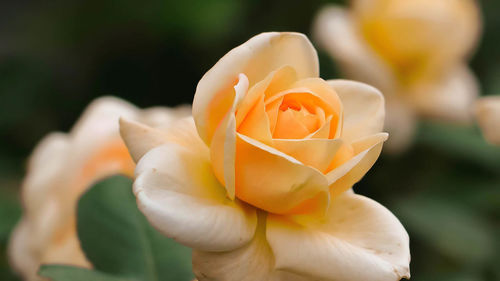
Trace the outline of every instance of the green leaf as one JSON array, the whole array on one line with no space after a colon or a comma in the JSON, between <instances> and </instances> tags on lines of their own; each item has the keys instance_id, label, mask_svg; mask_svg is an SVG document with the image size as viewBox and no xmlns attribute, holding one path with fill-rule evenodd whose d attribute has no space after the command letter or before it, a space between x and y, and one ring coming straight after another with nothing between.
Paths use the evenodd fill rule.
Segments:
<instances>
[{"instance_id":1,"label":"green leaf","mask_svg":"<svg viewBox=\"0 0 500 281\"><path fill-rule=\"evenodd\" d=\"M178 244L174 240L164 237L151 226L137 208L136 201L132 191L132 180L120 176L116 176L100 182L83 195L78 204L78 234L81 241L83 250L94 266L96 270L115 275L130 277L142 280L155 281L171 280L180 281L194 279L191 270L191 254L190 249Z\"/></svg>"},{"instance_id":2,"label":"green leaf","mask_svg":"<svg viewBox=\"0 0 500 281\"><path fill-rule=\"evenodd\" d=\"M417 141L432 146L455 156L459 159L468 160L474 162L479 165L488 167L498 171L500 170L500 148L487 143L479 131L476 127L471 127L447 124L431 123L425 122L420 125Z\"/></svg>"},{"instance_id":3,"label":"green leaf","mask_svg":"<svg viewBox=\"0 0 500 281\"><path fill-rule=\"evenodd\" d=\"M128 279L114 276L100 272L88 269L78 267L62 265L42 265L38 273L40 276L48 278L54 281L133 281L133 279Z\"/></svg>"},{"instance_id":4,"label":"green leaf","mask_svg":"<svg viewBox=\"0 0 500 281\"><path fill-rule=\"evenodd\" d=\"M479 214L461 205L455 204L449 201L449 198L439 198L428 195L405 200L399 200L393 209L397 215L408 228L409 232L428 244L442 254L450 258L463 264L472 265L484 264L494 253L495 242L493 230L485 219Z\"/></svg>"}]
</instances>

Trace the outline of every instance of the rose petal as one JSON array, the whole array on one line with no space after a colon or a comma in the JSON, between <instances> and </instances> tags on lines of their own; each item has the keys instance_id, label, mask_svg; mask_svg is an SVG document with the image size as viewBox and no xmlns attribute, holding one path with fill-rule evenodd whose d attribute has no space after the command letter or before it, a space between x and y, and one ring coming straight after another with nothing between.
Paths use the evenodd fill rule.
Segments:
<instances>
[{"instance_id":1,"label":"rose petal","mask_svg":"<svg viewBox=\"0 0 500 281\"><path fill-rule=\"evenodd\" d=\"M323 126L326 121L326 117L325 112L322 108L318 106L317 108L316 106L316 114L318 119L321 126L319 127Z\"/></svg>"},{"instance_id":2,"label":"rose petal","mask_svg":"<svg viewBox=\"0 0 500 281\"><path fill-rule=\"evenodd\" d=\"M342 67L342 69L348 76L360 81L363 81L375 86L383 91L386 95L395 93L396 79L391 69L369 46L360 33L350 13L346 10L338 6L331 5L322 9L315 20L314 27L314 36L318 42Z\"/></svg>"},{"instance_id":3,"label":"rose petal","mask_svg":"<svg viewBox=\"0 0 500 281\"><path fill-rule=\"evenodd\" d=\"M278 216L268 216L267 237L270 246L275 256L275 268L305 276L309 280L333 280L351 281L368 280L379 281L398 280L409 277L409 238L404 228L395 216L380 204L363 196L350 193L346 193L332 201L326 217L318 223L304 226L288 221Z\"/></svg>"},{"instance_id":4,"label":"rose petal","mask_svg":"<svg viewBox=\"0 0 500 281\"><path fill-rule=\"evenodd\" d=\"M115 137L118 131L118 122L120 117L131 119L138 119L138 109L130 103L120 99L112 97L103 97L97 99L90 104L74 126L70 133L70 137L74 139L78 146L82 149L86 147L91 147L95 146L95 143L99 143L103 140L109 139L110 136Z\"/></svg>"},{"instance_id":5,"label":"rose petal","mask_svg":"<svg viewBox=\"0 0 500 281\"><path fill-rule=\"evenodd\" d=\"M322 172L328 167L337 152L341 146L343 141L339 139L275 139L273 142L273 147L282 152L298 160L304 164L313 167Z\"/></svg>"},{"instance_id":6,"label":"rose petal","mask_svg":"<svg viewBox=\"0 0 500 281\"><path fill-rule=\"evenodd\" d=\"M299 79L307 77L317 77L319 72L318 61L316 51L308 39L304 35L297 33L280 33L272 32L259 34L238 47L232 50L219 60L216 65L205 74L198 84L193 103L193 114L199 134L205 143L209 144L218 125L230 108L233 97L232 89L240 73L246 74L250 82L249 87L264 79L269 73L287 65L291 66L296 72Z\"/></svg>"},{"instance_id":7,"label":"rose petal","mask_svg":"<svg viewBox=\"0 0 500 281\"><path fill-rule=\"evenodd\" d=\"M52 133L47 136L37 145L30 158L28 164L28 173L23 183L22 194L22 198L27 212L36 212L45 203L41 199L47 196L47 182L54 183L49 186L55 189L61 175L64 174L64 165L59 164L65 162L67 156L71 149L70 140L66 134L60 133Z\"/></svg>"},{"instance_id":8,"label":"rose petal","mask_svg":"<svg viewBox=\"0 0 500 281\"><path fill-rule=\"evenodd\" d=\"M340 137L342 131L343 123L343 105L338 95L333 88L333 91L330 86L327 82L320 78L306 78L308 79L303 79L294 83L293 87L303 87L308 89L313 92L317 95L321 97L321 99L327 102L329 106L328 108L317 106L317 108L321 108L320 114L323 115L327 114L332 117L330 132L329 138L336 138ZM329 111L330 107L334 111L332 112Z\"/></svg>"},{"instance_id":9,"label":"rose petal","mask_svg":"<svg viewBox=\"0 0 500 281\"><path fill-rule=\"evenodd\" d=\"M409 100L416 108L419 113L426 116L453 121L463 122L467 122L471 120L472 114L471 106L478 95L479 89L478 83L475 77L468 67L464 65L460 65L451 70L444 73L442 77L438 77L436 80L418 84L408 95Z\"/></svg>"},{"instance_id":10,"label":"rose petal","mask_svg":"<svg viewBox=\"0 0 500 281\"><path fill-rule=\"evenodd\" d=\"M248 90L248 80L244 74L240 74L238 83L234 88L234 100L232 106L215 132L210 149L212 164L215 175L225 188L230 199L234 199L235 195L235 169L236 137L236 122L235 113Z\"/></svg>"},{"instance_id":11,"label":"rose petal","mask_svg":"<svg viewBox=\"0 0 500 281\"><path fill-rule=\"evenodd\" d=\"M271 130L270 126L270 122L266 112L264 101L264 96L261 96L258 101L247 115L244 122L238 128L238 132L263 143L270 144L272 140Z\"/></svg>"},{"instance_id":12,"label":"rose petal","mask_svg":"<svg viewBox=\"0 0 500 281\"><path fill-rule=\"evenodd\" d=\"M146 153L141 159L136 170L137 177L134 187L139 206L151 223L166 235L178 239L181 243L194 247L216 251L225 250L242 244L247 236L252 237L255 226L255 212L237 201L232 202L226 199L224 189L214 177L208 154L208 149L198 136L192 118L185 118L180 120L166 131L161 131L143 125L139 126L133 123L127 125L131 135L140 134L143 129L155 136L162 136L154 144L152 149L145 148ZM222 231L226 222L234 226L240 230L227 235L221 235L220 240L209 235L217 235L218 230ZM186 226L187 220L199 225ZM196 236L205 236L204 239L197 239ZM197 224L198 220L203 220L202 224ZM195 234L201 230L204 234ZM164 145L156 146L159 142Z\"/></svg>"},{"instance_id":13,"label":"rose petal","mask_svg":"<svg viewBox=\"0 0 500 281\"><path fill-rule=\"evenodd\" d=\"M33 255L33 251L30 248L30 243L27 243L30 239L32 235L32 232L30 232L29 223L26 219L22 219L14 229L10 238L8 248L8 253L9 261L13 269L20 274L27 280L37 280L38 277L37 272L39 265L39 260Z\"/></svg>"},{"instance_id":14,"label":"rose petal","mask_svg":"<svg viewBox=\"0 0 500 281\"><path fill-rule=\"evenodd\" d=\"M203 147L202 153L206 149L204 146L195 129L194 121L192 117L187 117L179 119L174 122L169 123L169 126L156 128L148 127L150 126L123 118L120 119L120 132L127 147L132 156L138 160L143 157L143 155L151 150L168 142L172 142L189 148L198 148Z\"/></svg>"},{"instance_id":15,"label":"rose petal","mask_svg":"<svg viewBox=\"0 0 500 281\"><path fill-rule=\"evenodd\" d=\"M281 98L276 100L270 103L266 106L266 113L267 113L270 124L270 130L272 135L274 135L278 118L279 110L280 107L283 101L283 97Z\"/></svg>"},{"instance_id":16,"label":"rose petal","mask_svg":"<svg viewBox=\"0 0 500 281\"><path fill-rule=\"evenodd\" d=\"M208 281L212 280L223 281L235 281L274 280L269 278L272 273L274 258L271 252L265 236L265 229L266 219L264 213L261 213L258 218L258 225L254 237L249 243L242 247L229 252L219 252L193 251L193 271L199 281Z\"/></svg>"},{"instance_id":17,"label":"rose petal","mask_svg":"<svg viewBox=\"0 0 500 281\"><path fill-rule=\"evenodd\" d=\"M345 80L329 80L328 83L337 93L343 105L344 113L342 139L349 141L353 141L382 131L385 117L384 98L382 94L375 88L363 83Z\"/></svg>"},{"instance_id":18,"label":"rose petal","mask_svg":"<svg viewBox=\"0 0 500 281\"><path fill-rule=\"evenodd\" d=\"M297 78L296 71L292 67L288 66L284 66L279 69L268 74L266 78L252 86L249 90L237 111L236 115L236 119L237 129L242 123L248 114L259 100L263 97L268 98L272 97L275 94L286 90L295 82Z\"/></svg>"},{"instance_id":19,"label":"rose petal","mask_svg":"<svg viewBox=\"0 0 500 281\"><path fill-rule=\"evenodd\" d=\"M293 273L274 269L274 258L266 238L265 228L266 220L265 215L260 215L259 220L258 227L255 235L251 242L244 246L235 250L226 252L206 252L195 250L193 252L193 271L199 281L210 281L214 280L221 281L252 281L256 280L263 281L308 281L308 279Z\"/></svg>"},{"instance_id":20,"label":"rose petal","mask_svg":"<svg viewBox=\"0 0 500 281\"><path fill-rule=\"evenodd\" d=\"M326 192L328 188L326 180L323 174L315 169L304 165L297 160L273 148L249 138L241 134L237 134L236 181L236 191L237 197L257 207L273 213L286 213L302 202L315 196L321 192Z\"/></svg>"},{"instance_id":21,"label":"rose petal","mask_svg":"<svg viewBox=\"0 0 500 281\"><path fill-rule=\"evenodd\" d=\"M351 144L353 148L355 156L351 159L327 174L326 177L331 188L332 198L351 188L354 184L360 180L373 165L380 155L383 143L388 137L388 133L380 133L359 140Z\"/></svg>"},{"instance_id":22,"label":"rose petal","mask_svg":"<svg viewBox=\"0 0 500 281\"><path fill-rule=\"evenodd\" d=\"M154 148L160 146L168 140L168 135L164 132L158 129L152 128L146 125L133 121L128 120L124 118L119 118L120 130L120 134L126 145L128 149L131 156L136 163L149 151Z\"/></svg>"},{"instance_id":23,"label":"rose petal","mask_svg":"<svg viewBox=\"0 0 500 281\"><path fill-rule=\"evenodd\" d=\"M354 151L354 150L351 144L344 142L342 142L342 144L337 151L333 159L329 165L324 173L326 174L340 166L348 161L355 156Z\"/></svg>"},{"instance_id":24,"label":"rose petal","mask_svg":"<svg viewBox=\"0 0 500 281\"><path fill-rule=\"evenodd\" d=\"M165 235L174 239L187 246L205 251L222 251L233 250L249 242L254 234L257 221L255 209L240 202L227 199L224 188L219 183L213 174L210 162L208 149L199 139L199 147L188 147L169 142L146 153L138 163L136 171L137 177L134 183L134 192L137 198L139 208L145 215L152 225ZM187 130L195 130L189 126Z\"/></svg>"},{"instance_id":25,"label":"rose petal","mask_svg":"<svg viewBox=\"0 0 500 281\"><path fill-rule=\"evenodd\" d=\"M500 145L500 96L487 96L489 97L484 97L477 100L475 106L475 114L476 118L484 136L489 142L493 144Z\"/></svg>"},{"instance_id":26,"label":"rose petal","mask_svg":"<svg viewBox=\"0 0 500 281\"><path fill-rule=\"evenodd\" d=\"M318 107L321 107L323 110L325 115L329 116L332 115L339 115L340 110L337 108L326 99L324 98L324 94L319 94L313 91L308 88L302 87L296 88L291 88L284 91L280 92L265 100L266 104L271 104L275 101L283 98L285 104L294 103L298 103L312 111Z\"/></svg>"},{"instance_id":27,"label":"rose petal","mask_svg":"<svg viewBox=\"0 0 500 281\"><path fill-rule=\"evenodd\" d=\"M56 243L46 244L47 248L42 256L41 261L42 264L65 264L70 263L75 266L89 268L93 267L87 259L81 248L80 241L78 238L74 225L71 226L71 231L67 233L65 237L60 238Z\"/></svg>"},{"instance_id":28,"label":"rose petal","mask_svg":"<svg viewBox=\"0 0 500 281\"><path fill-rule=\"evenodd\" d=\"M284 111L279 110L278 113L276 125L274 131L273 138L288 139L301 139L309 135L311 133L308 129L292 111L294 111L289 109Z\"/></svg>"},{"instance_id":29,"label":"rose petal","mask_svg":"<svg viewBox=\"0 0 500 281\"><path fill-rule=\"evenodd\" d=\"M342 103L334 89L333 90L327 82L320 78L308 78L297 81L290 87L295 88L305 88L309 90L319 96L323 100L332 108L335 115L340 116L342 111Z\"/></svg>"},{"instance_id":30,"label":"rose petal","mask_svg":"<svg viewBox=\"0 0 500 281\"><path fill-rule=\"evenodd\" d=\"M328 116L330 117L326 118L325 123L315 132L314 132L305 138L309 138L328 139L330 135L330 131L332 127L332 116ZM341 130L336 130L339 131Z\"/></svg>"}]
</instances>

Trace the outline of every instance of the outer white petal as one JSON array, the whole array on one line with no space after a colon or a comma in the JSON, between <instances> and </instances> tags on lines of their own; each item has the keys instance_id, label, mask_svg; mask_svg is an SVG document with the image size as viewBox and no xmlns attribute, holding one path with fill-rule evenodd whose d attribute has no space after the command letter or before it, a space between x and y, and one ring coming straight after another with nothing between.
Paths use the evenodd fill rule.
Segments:
<instances>
[{"instance_id":1,"label":"outer white petal","mask_svg":"<svg viewBox=\"0 0 500 281\"><path fill-rule=\"evenodd\" d=\"M160 129L165 128L170 128L174 123L183 118L191 116L191 108L187 105L182 105L174 108L160 107L155 107L142 110L131 104L118 98L112 97L102 97L93 101L86 109L72 129L70 135L73 141L73 147L78 147L78 150L84 155L96 148L102 147L102 143L112 138L116 138L119 130L119 119L122 118L130 122L134 122L139 122L145 125ZM147 152L137 148L130 152L136 162L141 153ZM119 132L128 136L126 138L131 138L129 131L125 128ZM144 132L139 137L146 139L144 134L150 134L153 132ZM147 147L146 143L141 145L143 148ZM134 155L137 151L142 152L137 155ZM139 123L134 124L140 127ZM142 130L146 130L145 126ZM133 133L137 133L136 129Z\"/></svg>"},{"instance_id":2,"label":"outer white petal","mask_svg":"<svg viewBox=\"0 0 500 281\"><path fill-rule=\"evenodd\" d=\"M329 80L328 83L334 88L342 102L344 112L344 116L342 138L350 142L371 135L382 132L384 124L385 112L384 98L381 92L375 88L366 84L358 82L346 80Z\"/></svg>"},{"instance_id":3,"label":"outer white petal","mask_svg":"<svg viewBox=\"0 0 500 281\"><path fill-rule=\"evenodd\" d=\"M251 242L242 247L232 251L222 252L208 252L193 250L193 270L199 281L257 281L306 281L311 280L289 272L274 270L274 258L266 238L265 229L266 217L262 214L259 218L259 224L254 237Z\"/></svg>"},{"instance_id":4,"label":"outer white petal","mask_svg":"<svg viewBox=\"0 0 500 281\"><path fill-rule=\"evenodd\" d=\"M491 96L487 97L484 97L477 100L475 106L475 113L476 119L481 129L484 136L489 142L493 144L500 145L500 96Z\"/></svg>"},{"instance_id":5,"label":"outer white petal","mask_svg":"<svg viewBox=\"0 0 500 281\"><path fill-rule=\"evenodd\" d=\"M350 193L345 193L333 201L328 214L324 221L313 225L302 226L273 216L268 217L267 232L267 238L276 259L275 264L277 269L293 272L305 276L310 280L355 281L363 280L378 281L399 280L404 277L409 277L409 238L403 226L393 214L375 201L362 196Z\"/></svg>"},{"instance_id":6,"label":"outer white petal","mask_svg":"<svg viewBox=\"0 0 500 281\"><path fill-rule=\"evenodd\" d=\"M472 114L472 108L474 101L478 95L479 89L478 83L474 75L466 65L460 65L444 73L433 81L423 82L412 89L408 96L409 102L413 103L419 114L429 117L459 122L467 122L471 120Z\"/></svg>"},{"instance_id":7,"label":"outer white petal","mask_svg":"<svg viewBox=\"0 0 500 281\"><path fill-rule=\"evenodd\" d=\"M197 147L192 140L187 139L184 145L174 142L169 142L150 151L143 156L136 167L136 180L134 184L134 189L140 210L144 213L150 222L154 226L165 235L174 239L183 244L193 248L208 251L222 251L233 250L249 242L254 234L257 220L255 210L240 202L227 199L225 191L213 174L208 149L199 138ZM195 130L194 126L183 129L186 130Z\"/></svg>"},{"instance_id":8,"label":"outer white petal","mask_svg":"<svg viewBox=\"0 0 500 281\"><path fill-rule=\"evenodd\" d=\"M293 67L296 71L298 79L309 77L317 77L319 73L319 65L316 51L308 39L303 34L270 32L257 35L241 45L233 49L217 62L201 79L197 87L193 103L193 116L199 133L204 142L209 144L217 126L231 106L230 102L220 105L221 101L232 100L233 88L239 74L244 73L248 78L250 87L262 80L271 72L287 65Z\"/></svg>"},{"instance_id":9,"label":"outer white petal","mask_svg":"<svg viewBox=\"0 0 500 281\"><path fill-rule=\"evenodd\" d=\"M30 157L28 165L28 172L23 182L22 193L22 200L27 213L36 213L39 208L44 204L44 199L49 195L53 193L48 190L55 189L62 180L60 176L64 174L64 166L60 164L63 163L70 152L71 147L70 140L67 135L60 133L53 133L46 136L37 146Z\"/></svg>"},{"instance_id":10,"label":"outer white petal","mask_svg":"<svg viewBox=\"0 0 500 281\"><path fill-rule=\"evenodd\" d=\"M162 131L137 122L128 120L121 117L119 121L120 127L120 134L126 145L133 159L136 163L150 150L165 143L168 139L168 134Z\"/></svg>"},{"instance_id":11,"label":"outer white petal","mask_svg":"<svg viewBox=\"0 0 500 281\"><path fill-rule=\"evenodd\" d=\"M387 95L395 92L396 79L390 67L370 48L368 43L364 40L352 18L351 14L345 9L334 5L330 5L322 9L318 14L313 25L314 37L320 46L326 50L341 66L348 77L371 84L382 90L383 93Z\"/></svg>"},{"instance_id":12,"label":"outer white petal","mask_svg":"<svg viewBox=\"0 0 500 281\"><path fill-rule=\"evenodd\" d=\"M249 243L242 247L232 251L222 252L210 252L193 250L193 271L199 281L209 281L213 280L222 281L252 281L256 280L263 281L271 281L270 276L273 269L273 264L274 260L268 244L265 237L265 215L259 215L259 224L256 230L255 235Z\"/></svg>"},{"instance_id":13,"label":"outer white petal","mask_svg":"<svg viewBox=\"0 0 500 281\"><path fill-rule=\"evenodd\" d=\"M8 254L10 263L12 267L15 271L20 273L25 280L30 281L36 281L42 279L37 276L37 270L39 261L35 257L31 251L30 246L28 242L30 237L30 233L29 224L26 219L22 219L18 224L13 231L9 242L8 249Z\"/></svg>"},{"instance_id":14,"label":"outer white petal","mask_svg":"<svg viewBox=\"0 0 500 281\"><path fill-rule=\"evenodd\" d=\"M87 107L82 115L72 129L70 133L75 143L74 145L78 145L80 150L87 149L92 149L102 141L116 136L118 131L118 121L120 117L123 117L131 119L136 119L138 114L138 109L130 103L120 99L112 97L102 97L95 100Z\"/></svg>"}]
</instances>

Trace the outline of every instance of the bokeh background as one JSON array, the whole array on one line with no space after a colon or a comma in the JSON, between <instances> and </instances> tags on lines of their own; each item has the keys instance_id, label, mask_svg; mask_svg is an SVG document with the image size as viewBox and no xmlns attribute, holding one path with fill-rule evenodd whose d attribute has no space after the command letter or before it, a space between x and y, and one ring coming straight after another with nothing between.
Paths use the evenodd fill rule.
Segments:
<instances>
[{"instance_id":1,"label":"bokeh background","mask_svg":"<svg viewBox=\"0 0 500 281\"><path fill-rule=\"evenodd\" d=\"M28 155L39 140L50 131L68 131L89 102L101 95L116 95L143 107L158 105L172 106L191 102L199 79L227 51L262 31L297 31L309 34L314 15L325 4L344 1L252 0L199 0L183 1L153 0L149 1L75 0L32 1L1 1L0 8L0 280L18 280L9 269L5 251L10 232L20 215L19 189ZM422 121L414 146L408 152L397 156L384 154L355 190L384 204L398 216L410 234L412 257L412 281L450 280L465 281L500 280L500 148L490 146L483 140L476 126L463 127ZM481 83L482 95L500 94L500 1L484 0L481 2L484 24L483 39L471 64ZM319 49L322 78L341 77L334 62Z\"/></svg>"}]
</instances>

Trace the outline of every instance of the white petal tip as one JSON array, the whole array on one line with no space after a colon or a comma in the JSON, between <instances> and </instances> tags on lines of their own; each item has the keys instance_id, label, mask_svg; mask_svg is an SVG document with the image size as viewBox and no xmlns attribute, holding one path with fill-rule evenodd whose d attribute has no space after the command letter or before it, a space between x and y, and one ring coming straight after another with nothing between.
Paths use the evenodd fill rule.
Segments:
<instances>
[{"instance_id":1,"label":"white petal tip","mask_svg":"<svg viewBox=\"0 0 500 281\"><path fill-rule=\"evenodd\" d=\"M122 117L121 116L119 120L120 128L120 134L126 145L134 161L137 163L143 155L153 148L165 143L167 139L166 134L158 130L134 121L129 120Z\"/></svg>"}]
</instances>

